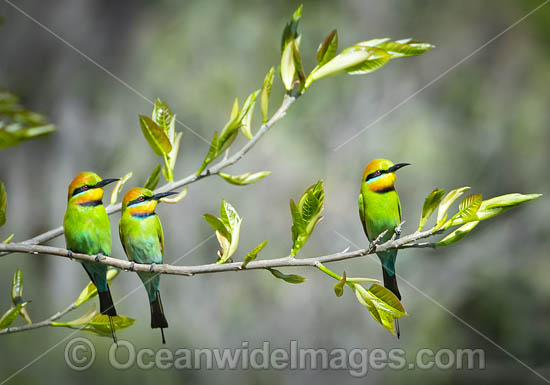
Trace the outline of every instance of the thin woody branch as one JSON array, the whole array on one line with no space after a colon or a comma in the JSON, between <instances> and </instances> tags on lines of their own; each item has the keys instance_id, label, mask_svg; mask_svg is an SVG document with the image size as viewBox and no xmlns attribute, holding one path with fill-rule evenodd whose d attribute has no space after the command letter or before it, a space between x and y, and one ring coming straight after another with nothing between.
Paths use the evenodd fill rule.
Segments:
<instances>
[{"instance_id":1,"label":"thin woody branch","mask_svg":"<svg viewBox=\"0 0 550 385\"><path fill-rule=\"evenodd\" d=\"M161 274L192 276L198 274L204 274L233 271L239 271L263 269L282 267L316 267L318 263L327 263L356 258L375 253L395 249L426 247L426 243L414 243L417 241L435 235L434 231L429 230L421 232L416 232L406 236L379 244L375 241L368 248L325 255L316 257L302 258L297 258L289 256L273 259L252 261L242 268L242 262L236 262L221 264L216 263L192 266L178 266L166 264L139 264L115 258L98 255L91 255L72 252L66 249L40 245L31 245L20 243L0 244L0 252L18 252L32 254L48 254L86 262L97 263L119 268L126 271L154 272Z\"/></svg>"},{"instance_id":2,"label":"thin woody branch","mask_svg":"<svg viewBox=\"0 0 550 385\"><path fill-rule=\"evenodd\" d=\"M35 329L44 327L51 326L52 322L53 322L62 317L68 313L76 309L78 307L73 303L63 310L56 313L50 317L42 321L26 325L14 327L9 327L5 329L0 330L0 335L16 333Z\"/></svg>"},{"instance_id":3,"label":"thin woody branch","mask_svg":"<svg viewBox=\"0 0 550 385\"><path fill-rule=\"evenodd\" d=\"M285 94L282 103L278 109L266 123L262 124L254 136L237 152L231 156L223 159L212 166L207 168L200 175L192 174L180 180L168 183L155 190L155 193L166 192L186 186L212 175L216 175L222 170L236 163L248 153L273 125L284 117L290 107L300 95L299 94L293 95ZM62 235L64 230L62 225L53 229L21 242L19 244L31 245L35 245L43 243ZM122 206L120 202L116 204L107 206L106 210L109 215L120 211ZM1 252L0 257L8 254L10 252Z\"/></svg>"}]
</instances>

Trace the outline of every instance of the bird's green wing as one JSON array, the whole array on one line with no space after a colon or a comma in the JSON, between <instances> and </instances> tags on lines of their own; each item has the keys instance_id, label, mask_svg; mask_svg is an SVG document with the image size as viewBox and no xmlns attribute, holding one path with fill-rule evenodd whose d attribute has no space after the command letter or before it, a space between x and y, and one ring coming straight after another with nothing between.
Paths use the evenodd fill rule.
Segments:
<instances>
[{"instance_id":1,"label":"bird's green wing","mask_svg":"<svg viewBox=\"0 0 550 385\"><path fill-rule=\"evenodd\" d=\"M119 235L122 246L126 255L128 255L125 244L124 238L122 232L122 224L119 224Z\"/></svg>"},{"instance_id":2,"label":"bird's green wing","mask_svg":"<svg viewBox=\"0 0 550 385\"><path fill-rule=\"evenodd\" d=\"M361 194L360 192L358 200L359 212L360 217L363 227L365 234L367 233L366 225L365 212L364 201L362 192Z\"/></svg>"},{"instance_id":3,"label":"bird's green wing","mask_svg":"<svg viewBox=\"0 0 550 385\"><path fill-rule=\"evenodd\" d=\"M162 226L160 220L157 215L157 235L159 240L161 252L161 255L164 256L164 238Z\"/></svg>"}]
</instances>

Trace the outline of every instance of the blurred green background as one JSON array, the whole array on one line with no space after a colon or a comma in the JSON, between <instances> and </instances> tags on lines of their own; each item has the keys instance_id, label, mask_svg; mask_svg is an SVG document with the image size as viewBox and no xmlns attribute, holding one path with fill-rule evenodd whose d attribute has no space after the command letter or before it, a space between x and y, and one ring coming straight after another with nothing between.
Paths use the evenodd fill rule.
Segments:
<instances>
[{"instance_id":1,"label":"blurred green background","mask_svg":"<svg viewBox=\"0 0 550 385\"><path fill-rule=\"evenodd\" d=\"M450 189L466 185L488 197L510 192L542 193L546 196L478 226L464 241L443 250L406 250L399 253L397 272L412 285L399 281L403 302L410 315L402 320L400 341L379 326L349 292L337 299L332 292L333 280L314 270L286 269L309 278L303 285L289 285L262 271L189 277L162 277L163 304L171 327L167 330L168 348L239 348L243 340L258 348L264 340L283 348L296 339L301 346L320 348L404 348L411 360L420 348L484 348L487 367L483 370L371 370L365 378L355 379L345 371L114 370L108 364L109 339L86 335L96 344L97 360L88 371L74 372L64 363L64 342L9 380L8 384L73 383L81 384L163 382L266 384L445 383L541 383L545 382L422 294L429 296L542 375L550 379L549 229L550 157L550 5L546 5L403 104L399 104L538 6L542 1L468 1L462 2L349 0L304 2L301 51L306 69L311 70L317 45L331 29L338 28L341 48L374 37L413 38L437 45L423 56L393 61L372 75L327 78L314 84L257 146L228 172L274 170L267 179L247 187L236 187L214 177L190 186L188 197L181 204L157 209L165 227L167 263L176 260L212 234L200 214L217 212L222 197L232 203L244 219L239 250L244 253L266 238L269 243L260 258L286 256L291 246L289 198L297 198L311 183L323 178L326 190L326 214L300 255L311 256L342 250L351 244L336 234L340 233L362 247L367 245L356 210L361 171L369 160L380 157L414 164L400 172L397 185L402 201L405 233L414 232L424 197L435 187ZM22 240L62 224L68 182L80 171L92 169L104 177L117 177L134 170L133 184L142 184L158 161L139 131L137 114L150 114L154 97L165 98L180 120L206 139L225 124L234 96L242 99L260 85L268 68L279 63L280 34L298 2L208 1L56 1L16 1L17 5L46 27L42 28L6 2L0 2L0 85L21 96L25 106L45 114L59 127L56 133L0 152L0 176L7 188L9 200L7 223L0 231L1 240L14 231L16 240ZM0 308L10 306L9 288L14 270L21 267L25 276L24 298L33 300L27 309L35 322L69 305L88 280L79 264L53 256L13 254L1 259ZM0 337L0 380L9 377L70 333L67 329L42 329ZM111 287L115 300L138 286L136 293L117 305L118 312L137 319L137 324L119 333L119 338L133 341L137 347L161 348L159 332L149 330L149 306L137 275L121 274ZM175 179L196 171L209 147L198 137L180 126L184 133ZM330 265L336 271L381 278L379 262L366 258ZM213 238L176 263L201 264L214 262L218 242ZM117 234L118 214L112 215L113 256L124 258ZM97 63L92 63L44 29L50 29ZM282 85L277 78L270 106L278 106ZM369 125L369 129L337 151L338 146ZM64 246L62 237L49 244ZM394 108L380 122L368 125Z\"/></svg>"}]
</instances>

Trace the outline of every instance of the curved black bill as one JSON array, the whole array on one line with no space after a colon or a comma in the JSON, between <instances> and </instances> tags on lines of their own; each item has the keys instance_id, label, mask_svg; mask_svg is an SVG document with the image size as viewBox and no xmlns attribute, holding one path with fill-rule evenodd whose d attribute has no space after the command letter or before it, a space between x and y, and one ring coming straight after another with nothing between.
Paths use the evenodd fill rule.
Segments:
<instances>
[{"instance_id":1,"label":"curved black bill","mask_svg":"<svg viewBox=\"0 0 550 385\"><path fill-rule=\"evenodd\" d=\"M119 178L106 178L108 179L104 179L96 184L94 187L95 188L100 188L105 186L111 183L119 181Z\"/></svg>"},{"instance_id":2,"label":"curved black bill","mask_svg":"<svg viewBox=\"0 0 550 385\"><path fill-rule=\"evenodd\" d=\"M403 167L410 165L410 163L398 163L388 169L388 172L394 172L402 168Z\"/></svg>"},{"instance_id":3,"label":"curved black bill","mask_svg":"<svg viewBox=\"0 0 550 385\"><path fill-rule=\"evenodd\" d=\"M156 200L160 200L161 198L169 196L178 194L178 192L176 192L170 191L172 192L167 192L159 193L154 195L149 199Z\"/></svg>"}]
</instances>

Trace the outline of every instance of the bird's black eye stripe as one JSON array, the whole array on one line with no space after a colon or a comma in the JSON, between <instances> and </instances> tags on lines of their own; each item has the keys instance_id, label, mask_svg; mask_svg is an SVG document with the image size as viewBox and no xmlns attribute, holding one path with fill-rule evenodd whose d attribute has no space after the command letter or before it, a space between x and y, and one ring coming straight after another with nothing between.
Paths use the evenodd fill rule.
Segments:
<instances>
[{"instance_id":1,"label":"bird's black eye stripe","mask_svg":"<svg viewBox=\"0 0 550 385\"><path fill-rule=\"evenodd\" d=\"M91 186L87 185L84 185L78 188L73 191L72 196L74 196L85 191L87 191L89 190Z\"/></svg>"},{"instance_id":2,"label":"bird's black eye stripe","mask_svg":"<svg viewBox=\"0 0 550 385\"><path fill-rule=\"evenodd\" d=\"M133 200L128 203L128 206L131 206L151 199L152 197L143 196L139 196L139 197Z\"/></svg>"},{"instance_id":3,"label":"bird's black eye stripe","mask_svg":"<svg viewBox=\"0 0 550 385\"><path fill-rule=\"evenodd\" d=\"M387 170L378 170L372 173L371 173L367 176L365 181L369 181L369 180L377 177L388 172Z\"/></svg>"}]
</instances>

